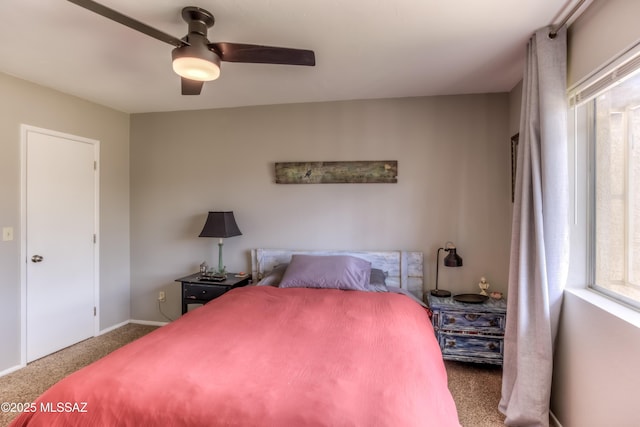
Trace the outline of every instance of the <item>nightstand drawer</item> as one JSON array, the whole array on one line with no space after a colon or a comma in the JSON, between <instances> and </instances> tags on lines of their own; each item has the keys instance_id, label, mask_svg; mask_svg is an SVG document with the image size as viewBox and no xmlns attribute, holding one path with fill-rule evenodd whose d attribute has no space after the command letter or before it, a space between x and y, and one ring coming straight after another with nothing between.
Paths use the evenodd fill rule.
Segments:
<instances>
[{"instance_id":1,"label":"nightstand drawer","mask_svg":"<svg viewBox=\"0 0 640 427\"><path fill-rule=\"evenodd\" d=\"M450 311L444 311L440 313L438 326L442 329L465 331L472 331L497 332L503 332L505 328L505 314L501 313L476 312L472 311L464 312Z\"/></svg>"},{"instance_id":2,"label":"nightstand drawer","mask_svg":"<svg viewBox=\"0 0 640 427\"><path fill-rule=\"evenodd\" d=\"M210 300L215 298L223 294L231 288L228 286L204 285L184 284L184 293L183 298L186 300Z\"/></svg>"},{"instance_id":3,"label":"nightstand drawer","mask_svg":"<svg viewBox=\"0 0 640 427\"><path fill-rule=\"evenodd\" d=\"M464 361L479 358L484 358L486 363L492 363L490 359L494 359L494 363L501 363L503 352L503 337L499 336L486 336L474 334L441 333L439 337L440 345L443 355L447 355L449 359L455 359Z\"/></svg>"}]
</instances>

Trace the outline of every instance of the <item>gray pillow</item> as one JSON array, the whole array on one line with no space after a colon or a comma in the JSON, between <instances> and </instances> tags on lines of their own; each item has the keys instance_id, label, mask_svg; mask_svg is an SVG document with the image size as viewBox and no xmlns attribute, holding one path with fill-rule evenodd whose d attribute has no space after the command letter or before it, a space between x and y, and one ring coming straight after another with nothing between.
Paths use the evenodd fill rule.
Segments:
<instances>
[{"instance_id":1,"label":"gray pillow","mask_svg":"<svg viewBox=\"0 0 640 427\"><path fill-rule=\"evenodd\" d=\"M369 290L375 292L387 292L389 291L386 285L386 273L380 269L372 268L370 275Z\"/></svg>"},{"instance_id":2,"label":"gray pillow","mask_svg":"<svg viewBox=\"0 0 640 427\"><path fill-rule=\"evenodd\" d=\"M285 272L289 264L287 262L282 264L278 264L257 283L257 286L273 286L277 287L280 283Z\"/></svg>"},{"instance_id":3,"label":"gray pillow","mask_svg":"<svg viewBox=\"0 0 640 427\"><path fill-rule=\"evenodd\" d=\"M371 263L356 257L344 255L329 255L325 256L313 255L296 255L292 256L291 261L285 272L279 287L284 288L300 287L315 288L338 289L367 291L371 272Z\"/></svg>"}]
</instances>

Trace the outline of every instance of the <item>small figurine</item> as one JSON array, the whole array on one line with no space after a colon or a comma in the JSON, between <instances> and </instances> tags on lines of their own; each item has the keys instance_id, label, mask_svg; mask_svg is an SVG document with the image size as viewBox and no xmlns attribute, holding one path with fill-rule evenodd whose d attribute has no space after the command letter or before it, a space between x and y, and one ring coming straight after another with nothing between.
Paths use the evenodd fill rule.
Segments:
<instances>
[{"instance_id":1,"label":"small figurine","mask_svg":"<svg viewBox=\"0 0 640 427\"><path fill-rule=\"evenodd\" d=\"M206 262L205 260L205 262L201 263L199 268L200 274L206 274L208 270L208 266Z\"/></svg>"},{"instance_id":2,"label":"small figurine","mask_svg":"<svg viewBox=\"0 0 640 427\"><path fill-rule=\"evenodd\" d=\"M487 293L487 290L490 286L491 285L487 282L485 277L481 277L480 281L478 285L481 290L480 294L485 296L489 295Z\"/></svg>"}]
</instances>

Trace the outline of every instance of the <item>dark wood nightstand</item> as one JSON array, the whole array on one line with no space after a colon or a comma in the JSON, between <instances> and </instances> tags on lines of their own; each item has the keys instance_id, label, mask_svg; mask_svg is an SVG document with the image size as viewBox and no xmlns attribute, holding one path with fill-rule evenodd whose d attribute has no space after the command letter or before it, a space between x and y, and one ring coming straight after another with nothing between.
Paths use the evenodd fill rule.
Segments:
<instances>
[{"instance_id":1,"label":"dark wood nightstand","mask_svg":"<svg viewBox=\"0 0 640 427\"><path fill-rule=\"evenodd\" d=\"M204 304L216 298L234 288L245 286L250 282L251 274L241 278L235 277L235 273L228 273L226 280L217 282L217 281L200 280L200 273L197 273L175 280L182 283L182 314L187 313L189 304Z\"/></svg>"},{"instance_id":2,"label":"dark wood nightstand","mask_svg":"<svg viewBox=\"0 0 640 427\"><path fill-rule=\"evenodd\" d=\"M506 323L506 301L489 299L485 303L475 304L458 302L451 297L436 297L428 294L428 304L433 313L432 322L444 359L451 360L502 365L504 350L504 335Z\"/></svg>"}]
</instances>

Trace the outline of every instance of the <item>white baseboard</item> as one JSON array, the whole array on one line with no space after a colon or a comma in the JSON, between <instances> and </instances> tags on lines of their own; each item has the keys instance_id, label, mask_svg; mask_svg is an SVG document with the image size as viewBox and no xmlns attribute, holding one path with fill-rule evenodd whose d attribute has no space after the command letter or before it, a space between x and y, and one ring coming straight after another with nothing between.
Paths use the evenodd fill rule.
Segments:
<instances>
[{"instance_id":1,"label":"white baseboard","mask_svg":"<svg viewBox=\"0 0 640 427\"><path fill-rule=\"evenodd\" d=\"M17 365L7 369L0 371L0 377L4 376L19 370L26 366L27 365L22 365Z\"/></svg>"},{"instance_id":2,"label":"white baseboard","mask_svg":"<svg viewBox=\"0 0 640 427\"><path fill-rule=\"evenodd\" d=\"M100 331L99 334L99 335L103 335L104 334L112 331L128 324L132 321L128 320L123 322L122 322L107 328Z\"/></svg>"},{"instance_id":3,"label":"white baseboard","mask_svg":"<svg viewBox=\"0 0 640 427\"><path fill-rule=\"evenodd\" d=\"M139 320L132 319L128 322L131 323L145 325L160 326L164 326L170 323L168 322L151 321Z\"/></svg>"},{"instance_id":4,"label":"white baseboard","mask_svg":"<svg viewBox=\"0 0 640 427\"><path fill-rule=\"evenodd\" d=\"M98 334L102 335L117 329L126 325L130 323L146 325L159 326L164 326L170 322L147 321L131 319L117 324L102 330ZM26 364L21 364L9 368L2 371L0 371L0 377L2 377L26 367Z\"/></svg>"},{"instance_id":5,"label":"white baseboard","mask_svg":"<svg viewBox=\"0 0 640 427\"><path fill-rule=\"evenodd\" d=\"M550 411L550 426L553 427L562 427L562 425L557 418L554 413Z\"/></svg>"},{"instance_id":6,"label":"white baseboard","mask_svg":"<svg viewBox=\"0 0 640 427\"><path fill-rule=\"evenodd\" d=\"M151 321L130 319L100 331L99 335L103 335L103 334L107 333L131 323L133 324L137 324L155 326L164 326L170 322Z\"/></svg>"}]
</instances>

